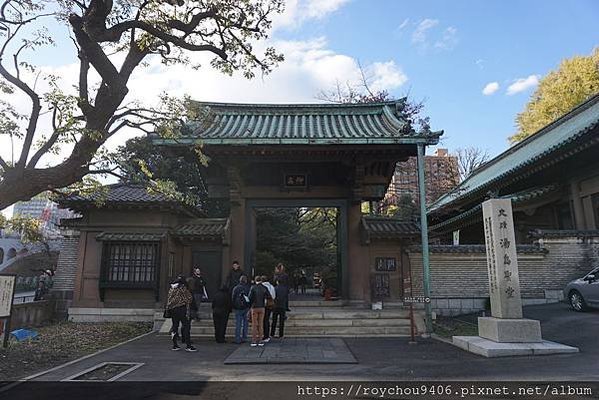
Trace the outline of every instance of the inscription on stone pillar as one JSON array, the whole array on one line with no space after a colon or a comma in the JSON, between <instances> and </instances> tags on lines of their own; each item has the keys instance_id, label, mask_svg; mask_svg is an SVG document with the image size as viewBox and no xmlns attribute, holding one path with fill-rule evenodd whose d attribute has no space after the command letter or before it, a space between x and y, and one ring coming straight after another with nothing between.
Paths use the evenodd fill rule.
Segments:
<instances>
[{"instance_id":1,"label":"inscription on stone pillar","mask_svg":"<svg viewBox=\"0 0 599 400\"><path fill-rule=\"evenodd\" d=\"M483 218L489 281L489 292L491 303L491 312L493 317L500 318L522 318L522 303L520 295L520 289L517 257L511 199L491 199L483 203Z\"/></svg>"}]
</instances>

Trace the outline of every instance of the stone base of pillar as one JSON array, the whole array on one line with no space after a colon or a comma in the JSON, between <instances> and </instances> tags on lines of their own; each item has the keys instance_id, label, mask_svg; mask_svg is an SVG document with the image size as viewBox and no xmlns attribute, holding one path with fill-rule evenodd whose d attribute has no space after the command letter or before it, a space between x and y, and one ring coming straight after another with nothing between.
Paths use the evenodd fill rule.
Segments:
<instances>
[{"instance_id":1,"label":"stone base of pillar","mask_svg":"<svg viewBox=\"0 0 599 400\"><path fill-rule=\"evenodd\" d=\"M526 319L509 319L490 317L478 317L478 329L480 337L501 343L538 343L542 342L540 322L538 320Z\"/></svg>"},{"instance_id":2,"label":"stone base of pillar","mask_svg":"<svg viewBox=\"0 0 599 400\"><path fill-rule=\"evenodd\" d=\"M497 342L478 336L454 336L452 342L457 347L475 354L490 358L496 357L517 356L531 356L556 354L575 353L580 352L578 348L544 340L540 342L522 343L503 343Z\"/></svg>"},{"instance_id":3,"label":"stone base of pillar","mask_svg":"<svg viewBox=\"0 0 599 400\"><path fill-rule=\"evenodd\" d=\"M55 306L55 311L54 315L56 319L61 320L68 320L68 310L71 306L73 297L73 290L58 290L52 289L50 292L50 298L54 300Z\"/></svg>"}]
</instances>

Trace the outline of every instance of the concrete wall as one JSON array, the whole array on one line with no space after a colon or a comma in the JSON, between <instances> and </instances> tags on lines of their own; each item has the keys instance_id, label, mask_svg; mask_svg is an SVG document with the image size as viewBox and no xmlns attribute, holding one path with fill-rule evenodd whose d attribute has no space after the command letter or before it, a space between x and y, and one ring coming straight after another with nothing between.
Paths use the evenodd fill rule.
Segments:
<instances>
[{"instance_id":1,"label":"concrete wall","mask_svg":"<svg viewBox=\"0 0 599 400\"><path fill-rule=\"evenodd\" d=\"M79 240L79 231L70 230L64 231L56 269L56 273L53 279L53 286L51 290L51 296L55 301L57 318L66 319L68 311L73 299L73 291L75 287L75 282L77 271Z\"/></svg>"},{"instance_id":2,"label":"concrete wall","mask_svg":"<svg viewBox=\"0 0 599 400\"><path fill-rule=\"evenodd\" d=\"M11 319L11 330L34 327L42 325L52 320L54 316L54 303L50 300L43 300L41 301L31 302L13 305Z\"/></svg>"},{"instance_id":3,"label":"concrete wall","mask_svg":"<svg viewBox=\"0 0 599 400\"><path fill-rule=\"evenodd\" d=\"M553 236L549 235L538 240L538 247L526 246L519 246L518 255L521 289L524 305L537 304L560 301L563 297L562 288L570 281L584 275L595 266L599 265L599 232L594 236ZM488 294L488 279L486 257L484 246L465 245L463 246L432 246L430 256L431 280L431 300L434 311L442 315L456 315L484 309ZM414 295L422 294L422 256L419 248L413 248L408 252L411 265Z\"/></svg>"}]
</instances>

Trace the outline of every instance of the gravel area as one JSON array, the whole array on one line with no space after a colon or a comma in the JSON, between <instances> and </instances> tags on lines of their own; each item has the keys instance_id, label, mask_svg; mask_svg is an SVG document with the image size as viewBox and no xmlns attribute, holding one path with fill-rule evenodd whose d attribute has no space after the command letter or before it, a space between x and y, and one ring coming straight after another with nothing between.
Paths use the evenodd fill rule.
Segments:
<instances>
[{"instance_id":1,"label":"gravel area","mask_svg":"<svg viewBox=\"0 0 599 400\"><path fill-rule=\"evenodd\" d=\"M9 381L28 376L122 342L150 331L152 327L152 323L126 323L122 322L108 323L79 323L65 322L32 329L38 332L38 336L34 339L17 342L13 337L6 349L0 347L0 381Z\"/></svg>"},{"instance_id":2,"label":"gravel area","mask_svg":"<svg viewBox=\"0 0 599 400\"><path fill-rule=\"evenodd\" d=\"M450 338L453 336L478 336L478 326L475 324L461 320L457 318L438 316L433 328L434 332L440 336Z\"/></svg>"}]
</instances>

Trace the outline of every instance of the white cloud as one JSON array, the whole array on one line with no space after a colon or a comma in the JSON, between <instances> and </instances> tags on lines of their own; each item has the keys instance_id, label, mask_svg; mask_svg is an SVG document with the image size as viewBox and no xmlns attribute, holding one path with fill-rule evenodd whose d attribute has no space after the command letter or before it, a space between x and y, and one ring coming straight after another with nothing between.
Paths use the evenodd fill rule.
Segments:
<instances>
[{"instance_id":1,"label":"white cloud","mask_svg":"<svg viewBox=\"0 0 599 400\"><path fill-rule=\"evenodd\" d=\"M410 20L411 19L407 18L399 25L398 29L401 30L402 30L409 24Z\"/></svg>"},{"instance_id":2,"label":"white cloud","mask_svg":"<svg viewBox=\"0 0 599 400\"><path fill-rule=\"evenodd\" d=\"M428 31L438 25L439 21L435 19L430 19L426 18L421 21L417 26L416 30L412 33L412 43L417 44L427 44L427 37Z\"/></svg>"},{"instance_id":3,"label":"white cloud","mask_svg":"<svg viewBox=\"0 0 599 400\"><path fill-rule=\"evenodd\" d=\"M516 79L512 84L508 86L506 93L508 95L513 95L525 91L530 88L537 86L539 82L539 75L530 75L529 77Z\"/></svg>"},{"instance_id":4,"label":"white cloud","mask_svg":"<svg viewBox=\"0 0 599 400\"><path fill-rule=\"evenodd\" d=\"M490 82L483 88L482 93L487 96L491 95L498 91L500 86L498 82Z\"/></svg>"},{"instance_id":5,"label":"white cloud","mask_svg":"<svg viewBox=\"0 0 599 400\"><path fill-rule=\"evenodd\" d=\"M326 38L320 37L311 40L299 41L270 40L256 45L255 50L259 53L264 47L272 45L285 55L285 61L269 75L248 80L237 74L227 76L210 67L211 54L203 53L190 55L194 62L198 62L203 66L198 71L183 65L163 66L157 58L151 59L148 67L135 71L128 85L129 93L126 101L140 100L144 104L150 106L157 105L159 95L165 91L174 96L190 95L193 99L201 101L275 103L315 102L318 94L323 90L327 90L334 86L336 82L358 82L361 76L358 61L351 56L333 51L328 46ZM363 66L371 81L372 90L392 90L404 84L408 78L399 66L393 61L380 60ZM47 71L61 77L62 87L69 88L76 83L78 67L75 63L48 69ZM106 148L114 149L130 138L139 135L138 131L123 130L106 142ZM44 157L39 165L55 164L68 154L69 148L65 148L59 156ZM0 154L10 159L10 143L6 138L0 137ZM31 105L25 97L18 99L11 96L11 100L19 101L14 105L21 111L26 113ZM46 119L39 124L48 130L50 122ZM19 149L18 143L14 148Z\"/></svg>"},{"instance_id":6,"label":"white cloud","mask_svg":"<svg viewBox=\"0 0 599 400\"><path fill-rule=\"evenodd\" d=\"M409 79L399 66L396 65L394 61L388 61L386 62L376 62L369 66L367 72L371 79L370 88L375 91L388 90L396 89L402 85Z\"/></svg>"},{"instance_id":7,"label":"white cloud","mask_svg":"<svg viewBox=\"0 0 599 400\"><path fill-rule=\"evenodd\" d=\"M434 47L439 49L448 50L452 50L458 44L457 29L451 26L444 30L442 37L436 41Z\"/></svg>"},{"instance_id":8,"label":"white cloud","mask_svg":"<svg viewBox=\"0 0 599 400\"><path fill-rule=\"evenodd\" d=\"M349 0L287 0L285 3L285 9L283 13L273 16L273 31L280 29L295 29L308 20L322 19L335 12L349 2Z\"/></svg>"},{"instance_id":9,"label":"white cloud","mask_svg":"<svg viewBox=\"0 0 599 400\"><path fill-rule=\"evenodd\" d=\"M457 28L450 26L443 29L440 25L440 21L436 19L425 18L417 24L415 29L412 33L411 40L412 44L417 47L420 52L425 53L430 47L438 51L446 51L453 50L459 41Z\"/></svg>"}]
</instances>

